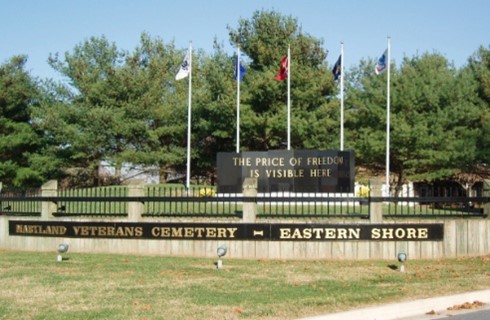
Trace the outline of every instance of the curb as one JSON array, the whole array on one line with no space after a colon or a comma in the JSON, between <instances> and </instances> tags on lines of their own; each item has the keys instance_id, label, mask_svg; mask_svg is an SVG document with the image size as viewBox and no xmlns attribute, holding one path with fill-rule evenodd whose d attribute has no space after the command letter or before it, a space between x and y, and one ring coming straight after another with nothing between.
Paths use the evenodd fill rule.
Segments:
<instances>
[{"instance_id":1,"label":"curb","mask_svg":"<svg viewBox=\"0 0 490 320\"><path fill-rule=\"evenodd\" d=\"M490 290L477 291L460 294L411 301L398 303L388 304L375 307L371 307L330 314L303 318L301 320L385 320L405 319L415 316L422 316L429 312L445 311L450 307L468 302L480 301L486 304L490 303Z\"/></svg>"}]
</instances>

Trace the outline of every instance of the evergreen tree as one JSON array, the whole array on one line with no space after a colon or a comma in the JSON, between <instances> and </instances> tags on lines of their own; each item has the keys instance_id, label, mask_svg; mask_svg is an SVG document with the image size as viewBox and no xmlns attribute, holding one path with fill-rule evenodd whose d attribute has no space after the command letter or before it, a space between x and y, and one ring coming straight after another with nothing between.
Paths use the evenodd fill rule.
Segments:
<instances>
[{"instance_id":1,"label":"evergreen tree","mask_svg":"<svg viewBox=\"0 0 490 320\"><path fill-rule=\"evenodd\" d=\"M450 65L443 56L436 54L425 54L420 57L405 58L399 70L393 67L391 76L392 86L391 91L390 166L396 191L409 180L433 180L449 178L468 168L475 161L477 136L479 132L477 125L480 113L472 82ZM349 90L348 104L351 105L349 120L349 135L357 154L358 164L379 168L384 167L386 134L386 76L373 76L374 64L363 61L359 69L354 72L353 81Z\"/></svg>"},{"instance_id":2,"label":"evergreen tree","mask_svg":"<svg viewBox=\"0 0 490 320\"><path fill-rule=\"evenodd\" d=\"M43 120L38 123L58 145L63 147L67 174L77 179L76 184L97 185L103 183L99 176L99 167L102 161L107 161L119 170L124 162L136 165L158 165L163 176L166 172L166 168L182 166L185 162L182 156L185 149L186 107L179 85L175 85L174 76L182 59L172 45L164 45L161 40L152 40L146 33L141 36L141 45L132 54L118 49L104 37L98 38L93 37L76 46L72 52L67 52L62 59L59 55L50 56L49 64L68 79L68 85L58 84L52 92L54 96L37 110L37 117Z\"/></svg>"},{"instance_id":3,"label":"evergreen tree","mask_svg":"<svg viewBox=\"0 0 490 320\"><path fill-rule=\"evenodd\" d=\"M283 16L273 11L256 11L250 20L241 19L236 30L229 27L230 41L235 47L239 46L249 60L249 70L242 86L243 98L243 146L245 150L259 150L284 149L286 145L287 129L287 81L278 81L274 80L279 68L280 59L287 54L289 45L291 49L291 144L293 149L312 148L325 149L337 144L338 130L339 126L332 126L333 122L338 124L338 105L329 104L328 98L335 92L333 78L324 61L328 53L321 47L323 42L303 32L294 18Z\"/></svg>"},{"instance_id":4,"label":"evergreen tree","mask_svg":"<svg viewBox=\"0 0 490 320\"><path fill-rule=\"evenodd\" d=\"M193 149L195 150L195 157L192 166L193 170L198 176L213 177L216 164L217 153L221 151L228 152L235 150L236 136L236 83L233 77L235 59L228 56L221 45L215 42L214 51L211 55L203 55L201 58L201 65L198 73L195 74L195 95L193 113L193 118L195 121Z\"/></svg>"},{"instance_id":5,"label":"evergreen tree","mask_svg":"<svg viewBox=\"0 0 490 320\"><path fill-rule=\"evenodd\" d=\"M482 101L480 123L481 133L477 143L478 143L478 163L483 167L487 167L490 163L490 46L487 48L481 46L473 56L469 58L469 62L466 71L470 73L477 85L477 90L478 96Z\"/></svg>"},{"instance_id":6,"label":"evergreen tree","mask_svg":"<svg viewBox=\"0 0 490 320\"><path fill-rule=\"evenodd\" d=\"M42 146L42 140L40 135L35 131L31 125L32 121L30 111L33 105L37 102L40 97L37 84L25 69L25 64L28 59L24 56L14 56L4 64L0 66L0 180L6 185L19 187L38 186L44 182L43 167L35 166L36 162L36 154Z\"/></svg>"}]
</instances>

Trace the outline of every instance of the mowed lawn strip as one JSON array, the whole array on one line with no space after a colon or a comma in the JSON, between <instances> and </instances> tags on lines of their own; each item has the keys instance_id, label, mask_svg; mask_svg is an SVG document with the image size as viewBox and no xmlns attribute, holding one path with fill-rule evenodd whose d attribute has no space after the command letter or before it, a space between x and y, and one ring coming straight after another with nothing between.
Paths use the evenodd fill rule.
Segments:
<instances>
[{"instance_id":1,"label":"mowed lawn strip","mask_svg":"<svg viewBox=\"0 0 490 320\"><path fill-rule=\"evenodd\" d=\"M66 253L62 262L56 262L57 253L23 252L0 250L0 319L223 319L293 319L372 305L490 288L490 256L483 257L437 260L409 260L405 266L405 272L400 272L399 264L395 259L390 261L329 261L325 260L305 261L223 259L223 268L218 270L215 266L216 259L76 253L70 252Z\"/></svg>"}]
</instances>

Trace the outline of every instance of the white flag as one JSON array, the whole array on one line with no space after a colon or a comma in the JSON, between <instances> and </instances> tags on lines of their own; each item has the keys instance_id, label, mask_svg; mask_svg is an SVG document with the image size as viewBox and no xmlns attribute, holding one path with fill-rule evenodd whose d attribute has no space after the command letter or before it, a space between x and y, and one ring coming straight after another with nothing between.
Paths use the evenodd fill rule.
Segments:
<instances>
[{"instance_id":1,"label":"white flag","mask_svg":"<svg viewBox=\"0 0 490 320\"><path fill-rule=\"evenodd\" d=\"M177 74L175 78L176 80L180 80L187 77L189 74L191 66L190 67L189 57L189 53L188 51L184 59L184 60L181 65L180 69Z\"/></svg>"}]
</instances>

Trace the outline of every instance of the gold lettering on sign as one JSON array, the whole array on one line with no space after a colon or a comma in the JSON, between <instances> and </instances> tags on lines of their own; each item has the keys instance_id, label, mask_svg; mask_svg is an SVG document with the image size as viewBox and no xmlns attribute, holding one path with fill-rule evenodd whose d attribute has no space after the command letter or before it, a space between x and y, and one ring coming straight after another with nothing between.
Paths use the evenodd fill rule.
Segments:
<instances>
[{"instance_id":1,"label":"gold lettering on sign","mask_svg":"<svg viewBox=\"0 0 490 320\"><path fill-rule=\"evenodd\" d=\"M309 239L313 238L318 239L332 239L336 240L341 239L360 239L360 228L280 228L279 233L280 239Z\"/></svg>"},{"instance_id":2,"label":"gold lettering on sign","mask_svg":"<svg viewBox=\"0 0 490 320\"><path fill-rule=\"evenodd\" d=\"M310 169L310 177L330 177L331 175L331 170L329 169Z\"/></svg>"},{"instance_id":3,"label":"gold lettering on sign","mask_svg":"<svg viewBox=\"0 0 490 320\"><path fill-rule=\"evenodd\" d=\"M182 230L183 232L183 228L171 228L171 233L172 237L178 237L182 238L183 237Z\"/></svg>"},{"instance_id":4,"label":"gold lettering on sign","mask_svg":"<svg viewBox=\"0 0 490 320\"><path fill-rule=\"evenodd\" d=\"M232 239L236 237L236 232L239 228L213 227L153 227L151 230L151 235L155 238L179 238L183 239L188 238L198 239L213 238L228 239Z\"/></svg>"},{"instance_id":5,"label":"gold lettering on sign","mask_svg":"<svg viewBox=\"0 0 490 320\"><path fill-rule=\"evenodd\" d=\"M336 230L332 228L325 228L325 238L328 239L335 239L336 237Z\"/></svg>"},{"instance_id":6,"label":"gold lettering on sign","mask_svg":"<svg viewBox=\"0 0 490 320\"><path fill-rule=\"evenodd\" d=\"M233 157L233 165L236 166L250 166L252 165L251 158L249 157L244 157L246 158L240 157Z\"/></svg>"},{"instance_id":7,"label":"gold lettering on sign","mask_svg":"<svg viewBox=\"0 0 490 320\"><path fill-rule=\"evenodd\" d=\"M87 236L100 237L126 237L137 238L143 236L143 227L121 226L73 226L73 230L76 236L82 236L89 237Z\"/></svg>"},{"instance_id":8,"label":"gold lettering on sign","mask_svg":"<svg viewBox=\"0 0 490 320\"><path fill-rule=\"evenodd\" d=\"M343 164L344 162L344 158L340 156L329 156L325 157L308 157L307 160L307 165L312 166L319 166L332 165L336 165Z\"/></svg>"},{"instance_id":9,"label":"gold lettering on sign","mask_svg":"<svg viewBox=\"0 0 490 320\"><path fill-rule=\"evenodd\" d=\"M215 238L216 236L216 228L206 228L206 237L209 238Z\"/></svg>"},{"instance_id":10,"label":"gold lettering on sign","mask_svg":"<svg viewBox=\"0 0 490 320\"><path fill-rule=\"evenodd\" d=\"M390 228L373 228L371 231L371 238L374 239L380 239L380 240L384 239L388 240L397 239L428 239L428 228L419 228L415 227L411 228Z\"/></svg>"},{"instance_id":11,"label":"gold lettering on sign","mask_svg":"<svg viewBox=\"0 0 490 320\"><path fill-rule=\"evenodd\" d=\"M269 178L293 178L304 177L304 169L296 169L298 170L292 169L278 169L276 170L265 170L266 172L266 176Z\"/></svg>"},{"instance_id":12,"label":"gold lettering on sign","mask_svg":"<svg viewBox=\"0 0 490 320\"><path fill-rule=\"evenodd\" d=\"M29 225L19 224L15 226L15 230L17 234L22 234L55 235L59 235L61 236L66 234L67 228L64 226L57 226L49 225L45 226L41 225Z\"/></svg>"},{"instance_id":13,"label":"gold lettering on sign","mask_svg":"<svg viewBox=\"0 0 490 320\"><path fill-rule=\"evenodd\" d=\"M283 157L264 157L262 158L256 158L255 161L255 165L258 166L264 166L271 167L269 166L277 167L284 166L284 164L285 162Z\"/></svg>"}]
</instances>

